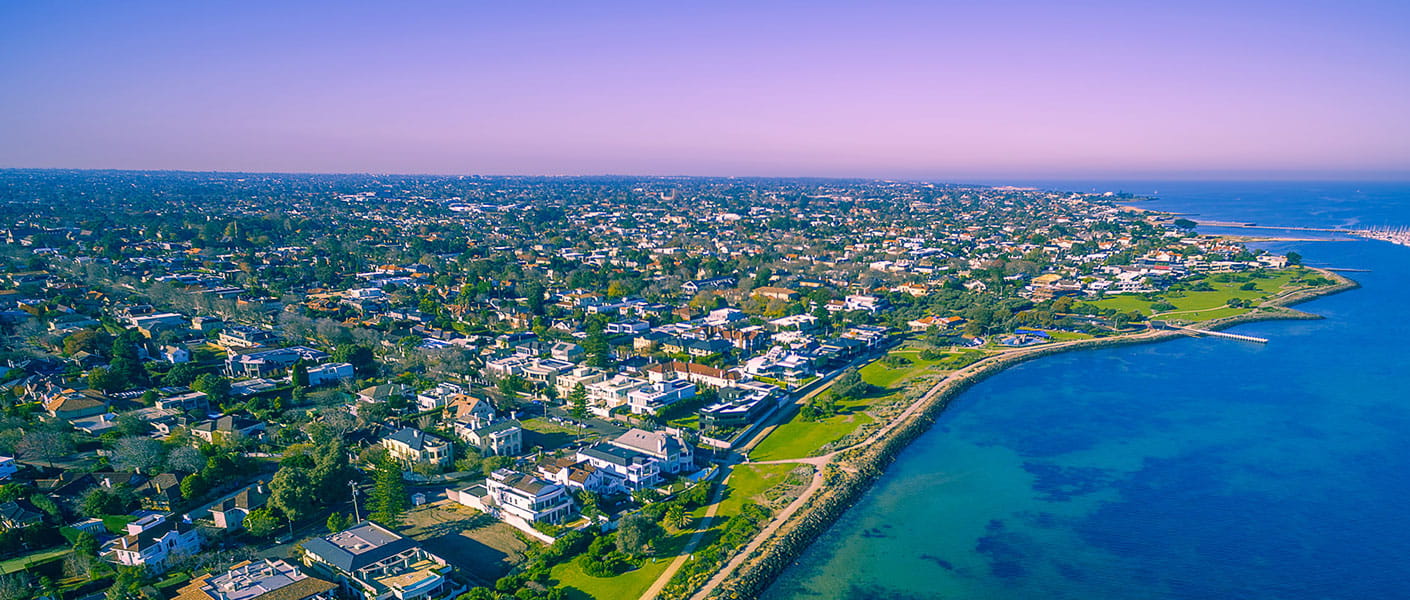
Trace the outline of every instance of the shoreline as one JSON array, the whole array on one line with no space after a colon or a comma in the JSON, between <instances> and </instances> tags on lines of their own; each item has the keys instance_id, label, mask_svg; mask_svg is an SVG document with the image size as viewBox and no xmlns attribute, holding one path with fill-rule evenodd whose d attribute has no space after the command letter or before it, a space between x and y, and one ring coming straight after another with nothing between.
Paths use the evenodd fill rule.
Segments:
<instances>
[{"instance_id":1,"label":"shoreline","mask_svg":"<svg viewBox=\"0 0 1410 600\"><path fill-rule=\"evenodd\" d=\"M715 575L725 579L712 589L708 586L695 594L692 598L754 598L760 596L817 538L828 530L883 475L886 468L904 448L931 428L953 399L974 385L1015 365L1042 357L1071 351L1160 342L1190 334L1171 330L1150 330L1133 335L1077 341L993 356L953 372L928 390L894 421L874 436L840 452L820 470L825 484L813 493L801 495L789 508L797 511L780 516L783 520L768 538L754 540ZM1253 312L1203 323L1200 328L1215 331L1245 323L1276 320L1306 320L1324 317L1288 307L1360 287L1354 280L1324 269L1307 267L1336 282L1329 286L1299 290L1270 300Z\"/></svg>"}]
</instances>

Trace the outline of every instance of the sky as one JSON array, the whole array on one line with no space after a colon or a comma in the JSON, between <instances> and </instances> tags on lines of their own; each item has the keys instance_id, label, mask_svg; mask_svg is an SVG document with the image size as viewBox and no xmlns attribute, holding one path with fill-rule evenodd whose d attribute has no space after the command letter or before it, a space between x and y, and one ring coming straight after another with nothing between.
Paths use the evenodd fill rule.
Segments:
<instances>
[{"instance_id":1,"label":"sky","mask_svg":"<svg viewBox=\"0 0 1410 600\"><path fill-rule=\"evenodd\" d=\"M1410 179L1410 2L1143 2L946 2L610 2L219 2L87 2L0 2L0 167L475 174L594 174L869 177L930 179L1112 177Z\"/></svg>"}]
</instances>

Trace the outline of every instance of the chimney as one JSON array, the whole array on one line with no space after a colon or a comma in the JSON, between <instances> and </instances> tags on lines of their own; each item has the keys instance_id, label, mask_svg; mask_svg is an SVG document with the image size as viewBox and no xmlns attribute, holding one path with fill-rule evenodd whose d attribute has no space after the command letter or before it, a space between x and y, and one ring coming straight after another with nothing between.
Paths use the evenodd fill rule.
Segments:
<instances>
[{"instance_id":1,"label":"chimney","mask_svg":"<svg viewBox=\"0 0 1410 600\"><path fill-rule=\"evenodd\" d=\"M264 482L262 480L256 482L255 486L256 492L260 494L264 494L265 492Z\"/></svg>"}]
</instances>

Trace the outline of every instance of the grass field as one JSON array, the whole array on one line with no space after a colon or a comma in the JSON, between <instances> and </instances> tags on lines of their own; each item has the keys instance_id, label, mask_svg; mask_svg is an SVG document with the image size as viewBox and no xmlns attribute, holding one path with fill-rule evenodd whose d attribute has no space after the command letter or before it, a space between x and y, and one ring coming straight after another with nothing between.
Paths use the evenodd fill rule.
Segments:
<instances>
[{"instance_id":1,"label":"grass field","mask_svg":"<svg viewBox=\"0 0 1410 600\"><path fill-rule=\"evenodd\" d=\"M912 360L911 364L894 367L887 366L880 361L874 361L858 370L863 380L879 389L866 397L840 401L838 415L816 421L806 421L795 415L791 420L776 428L750 453L750 459L762 461L801 458L809 456L831 443L838 441L873 419L864 412L878 402L903 391L905 382L926 373L944 361L931 361L919 359L919 349L903 349L889 353Z\"/></svg>"},{"instance_id":2,"label":"grass field","mask_svg":"<svg viewBox=\"0 0 1410 600\"><path fill-rule=\"evenodd\" d=\"M551 570L550 579L566 591L571 600L635 600L642 595L680 553L694 531L687 530L668 537L660 549L655 559L646 559L641 567L613 577L600 578L591 576L583 572L575 559L556 566Z\"/></svg>"},{"instance_id":3,"label":"grass field","mask_svg":"<svg viewBox=\"0 0 1410 600\"><path fill-rule=\"evenodd\" d=\"M769 489L783 482L791 471L799 467L795 464L751 465L746 464L735 467L729 479L727 496L722 500L717 514L721 516L738 514L746 502L753 502L764 505L762 494Z\"/></svg>"},{"instance_id":4,"label":"grass field","mask_svg":"<svg viewBox=\"0 0 1410 600\"><path fill-rule=\"evenodd\" d=\"M33 553L0 562L0 574L8 574L26 569L30 565L42 563L57 559L71 552L71 548L55 548L57 549L46 550Z\"/></svg>"},{"instance_id":5,"label":"grass field","mask_svg":"<svg viewBox=\"0 0 1410 600\"><path fill-rule=\"evenodd\" d=\"M1124 312L1134 311L1147 316L1154 315L1185 320L1201 321L1241 314L1248 310L1225 308L1229 301L1235 298L1257 302L1267 299L1292 284L1292 280L1305 274L1301 269L1290 269L1271 273L1271 277L1250 279L1256 289L1242 291L1243 281L1220 282L1214 280L1217 276L1206 279L1213 289L1209 291L1168 292L1158 295L1159 300L1147 300L1144 295L1124 294L1109 297L1087 304L1100 308L1109 308ZM1156 314L1151 305L1162 301L1174 305L1176 309Z\"/></svg>"}]
</instances>

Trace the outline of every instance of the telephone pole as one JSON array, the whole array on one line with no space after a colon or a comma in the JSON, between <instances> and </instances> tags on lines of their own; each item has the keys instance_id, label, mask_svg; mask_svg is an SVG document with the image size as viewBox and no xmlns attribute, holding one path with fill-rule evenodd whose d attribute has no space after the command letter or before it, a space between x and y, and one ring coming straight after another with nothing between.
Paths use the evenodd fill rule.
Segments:
<instances>
[{"instance_id":1,"label":"telephone pole","mask_svg":"<svg viewBox=\"0 0 1410 600\"><path fill-rule=\"evenodd\" d=\"M350 480L348 483L351 489L353 504L355 515L355 522L360 523L361 521L360 516L360 512L358 508L357 498L359 494L359 490L357 487L355 480Z\"/></svg>"}]
</instances>

